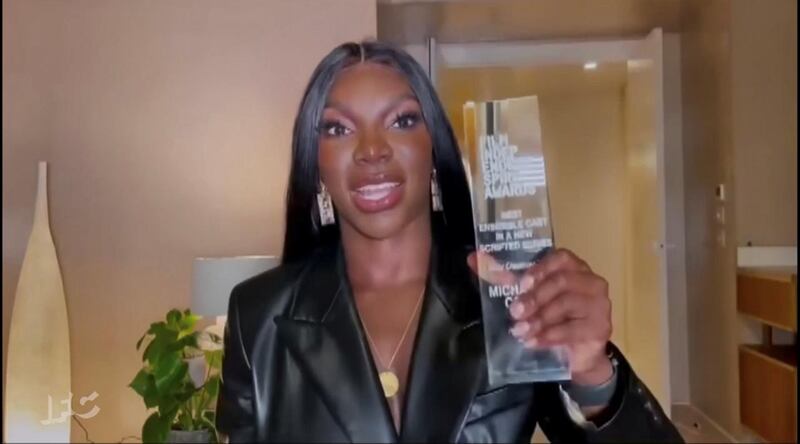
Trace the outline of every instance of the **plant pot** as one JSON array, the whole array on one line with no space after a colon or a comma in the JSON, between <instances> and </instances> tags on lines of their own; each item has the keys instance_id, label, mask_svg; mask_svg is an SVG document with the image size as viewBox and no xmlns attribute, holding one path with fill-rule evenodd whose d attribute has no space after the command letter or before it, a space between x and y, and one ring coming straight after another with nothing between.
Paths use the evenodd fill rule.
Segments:
<instances>
[{"instance_id":1,"label":"plant pot","mask_svg":"<svg viewBox=\"0 0 800 444\"><path fill-rule=\"evenodd\" d=\"M167 443L173 444L194 443L200 443L207 444L211 442L211 432L208 430L186 431L180 430L169 430L167 437Z\"/></svg>"}]
</instances>

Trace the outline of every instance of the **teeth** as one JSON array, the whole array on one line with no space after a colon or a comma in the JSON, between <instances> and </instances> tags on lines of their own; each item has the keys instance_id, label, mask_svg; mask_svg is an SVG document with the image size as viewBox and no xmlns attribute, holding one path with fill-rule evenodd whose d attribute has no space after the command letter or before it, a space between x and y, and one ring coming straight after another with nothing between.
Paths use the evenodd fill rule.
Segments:
<instances>
[{"instance_id":1,"label":"teeth","mask_svg":"<svg viewBox=\"0 0 800 444\"><path fill-rule=\"evenodd\" d=\"M360 196L365 199L370 200L374 200L376 201L384 198L389 195L389 194L393 188L399 185L399 183L393 182L389 182L385 183L366 185L358 188L357 191Z\"/></svg>"},{"instance_id":2,"label":"teeth","mask_svg":"<svg viewBox=\"0 0 800 444\"><path fill-rule=\"evenodd\" d=\"M383 190L392 188L397 186L400 183L392 182L386 182L385 183L365 185L361 187L356 191L363 192L370 192Z\"/></svg>"}]
</instances>

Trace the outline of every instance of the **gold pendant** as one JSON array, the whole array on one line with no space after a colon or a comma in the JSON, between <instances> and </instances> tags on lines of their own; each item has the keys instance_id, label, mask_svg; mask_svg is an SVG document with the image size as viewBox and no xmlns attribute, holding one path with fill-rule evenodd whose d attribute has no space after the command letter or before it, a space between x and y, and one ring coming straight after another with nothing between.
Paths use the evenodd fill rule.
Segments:
<instances>
[{"instance_id":1,"label":"gold pendant","mask_svg":"<svg viewBox=\"0 0 800 444\"><path fill-rule=\"evenodd\" d=\"M390 398L396 395L398 391L399 387L399 381L395 373L391 371L384 371L379 374L379 378L386 398Z\"/></svg>"}]
</instances>

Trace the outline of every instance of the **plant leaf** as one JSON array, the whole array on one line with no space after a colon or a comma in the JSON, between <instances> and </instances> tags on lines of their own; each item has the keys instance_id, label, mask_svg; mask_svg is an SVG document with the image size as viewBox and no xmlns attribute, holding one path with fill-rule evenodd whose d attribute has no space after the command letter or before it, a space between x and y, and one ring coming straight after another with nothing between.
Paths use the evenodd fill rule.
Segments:
<instances>
[{"instance_id":1,"label":"plant leaf","mask_svg":"<svg viewBox=\"0 0 800 444\"><path fill-rule=\"evenodd\" d=\"M179 402L183 404L187 402L201 390L196 388L192 381L187 381L178 389L176 389L176 393L175 395Z\"/></svg>"},{"instance_id":2,"label":"plant leaf","mask_svg":"<svg viewBox=\"0 0 800 444\"><path fill-rule=\"evenodd\" d=\"M170 347L171 350L179 351L183 350L187 348L197 348L197 332L190 332L189 334L178 338Z\"/></svg>"},{"instance_id":3,"label":"plant leaf","mask_svg":"<svg viewBox=\"0 0 800 444\"><path fill-rule=\"evenodd\" d=\"M148 418L145 422L142 429L142 441L148 443L165 443L171 424L160 417L159 412L155 412L148 417Z\"/></svg>"},{"instance_id":4,"label":"plant leaf","mask_svg":"<svg viewBox=\"0 0 800 444\"><path fill-rule=\"evenodd\" d=\"M170 330L179 331L179 322L183 314L177 309L173 309L168 312L166 317L167 325Z\"/></svg>"},{"instance_id":5,"label":"plant leaf","mask_svg":"<svg viewBox=\"0 0 800 444\"><path fill-rule=\"evenodd\" d=\"M151 367L157 365L166 347L165 341L156 339L153 339L147 347L143 353L143 361L149 363Z\"/></svg>"},{"instance_id":6,"label":"plant leaf","mask_svg":"<svg viewBox=\"0 0 800 444\"><path fill-rule=\"evenodd\" d=\"M156 322L152 323L151 324L147 332L147 333L152 335L156 335L159 330L163 330L166 329L167 325L165 322L161 321L160 322Z\"/></svg>"},{"instance_id":7,"label":"plant leaf","mask_svg":"<svg viewBox=\"0 0 800 444\"><path fill-rule=\"evenodd\" d=\"M221 369L223 356L223 350L215 350L213 351L206 351L205 354L207 364L209 368L218 370Z\"/></svg>"},{"instance_id":8,"label":"plant leaf","mask_svg":"<svg viewBox=\"0 0 800 444\"><path fill-rule=\"evenodd\" d=\"M155 327L155 335L153 339L145 350L144 355L145 359L152 365L157 366L163 354L169 350L176 340L177 336L177 332L169 330L164 324Z\"/></svg>"},{"instance_id":9,"label":"plant leaf","mask_svg":"<svg viewBox=\"0 0 800 444\"><path fill-rule=\"evenodd\" d=\"M134 378L129 385L135 392L141 396L144 396L144 393L146 393L148 376L151 376L143 369L141 369Z\"/></svg>"},{"instance_id":10,"label":"plant leaf","mask_svg":"<svg viewBox=\"0 0 800 444\"><path fill-rule=\"evenodd\" d=\"M183 408L177 419L182 429L187 431L191 431L195 429L195 424L192 418L190 413Z\"/></svg>"},{"instance_id":11,"label":"plant leaf","mask_svg":"<svg viewBox=\"0 0 800 444\"><path fill-rule=\"evenodd\" d=\"M173 396L161 396L158 402L158 410L160 414L167 416L174 413L177 413L179 409L181 403Z\"/></svg>"},{"instance_id":12,"label":"plant leaf","mask_svg":"<svg viewBox=\"0 0 800 444\"><path fill-rule=\"evenodd\" d=\"M209 377L208 381L205 383L204 387L209 396L210 400L216 400L219 390L220 382L220 378L217 374L213 376Z\"/></svg>"},{"instance_id":13,"label":"plant leaf","mask_svg":"<svg viewBox=\"0 0 800 444\"><path fill-rule=\"evenodd\" d=\"M141 345L144 340L148 335L148 333L144 333L141 338L137 341L136 346L137 351L140 349Z\"/></svg>"},{"instance_id":14,"label":"plant leaf","mask_svg":"<svg viewBox=\"0 0 800 444\"><path fill-rule=\"evenodd\" d=\"M179 407L178 409L174 409L166 414L159 412L162 421L166 423L169 430L173 429L176 422L176 417L179 411Z\"/></svg>"},{"instance_id":15,"label":"plant leaf","mask_svg":"<svg viewBox=\"0 0 800 444\"><path fill-rule=\"evenodd\" d=\"M158 394L152 376L150 376L151 384L150 382L150 387L147 393L143 397L145 405L148 409L156 407L158 404Z\"/></svg>"},{"instance_id":16,"label":"plant leaf","mask_svg":"<svg viewBox=\"0 0 800 444\"><path fill-rule=\"evenodd\" d=\"M155 381L153 375L142 369L137 374L133 381L129 385L133 390L143 398L146 407L149 408L155 407L158 403L158 394L155 385Z\"/></svg>"},{"instance_id":17,"label":"plant leaf","mask_svg":"<svg viewBox=\"0 0 800 444\"><path fill-rule=\"evenodd\" d=\"M202 318L198 315L192 314L190 310L186 310L183 315L178 324L180 333L179 337L190 333L193 331L197 321Z\"/></svg>"},{"instance_id":18,"label":"plant leaf","mask_svg":"<svg viewBox=\"0 0 800 444\"><path fill-rule=\"evenodd\" d=\"M153 371L155 379L155 385L158 393L163 395L171 389L174 390L174 384L187 376L188 370L188 366L181 358L178 354L173 352L163 354L154 368Z\"/></svg>"}]
</instances>

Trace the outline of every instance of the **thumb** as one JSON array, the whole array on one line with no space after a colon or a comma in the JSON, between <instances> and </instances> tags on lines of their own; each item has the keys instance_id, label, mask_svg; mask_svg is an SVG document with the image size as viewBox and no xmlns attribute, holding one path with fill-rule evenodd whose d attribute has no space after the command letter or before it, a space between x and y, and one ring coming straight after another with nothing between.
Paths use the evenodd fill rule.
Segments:
<instances>
[{"instance_id":1,"label":"thumb","mask_svg":"<svg viewBox=\"0 0 800 444\"><path fill-rule=\"evenodd\" d=\"M479 273L478 265L477 252L471 252L467 257L467 264L474 274L478 275Z\"/></svg>"},{"instance_id":2,"label":"thumb","mask_svg":"<svg viewBox=\"0 0 800 444\"><path fill-rule=\"evenodd\" d=\"M469 254L467 258L468 265L472 271L482 279L492 284L499 285L514 285L517 281L517 277L511 272L507 270L491 255L485 252L478 251Z\"/></svg>"}]
</instances>

